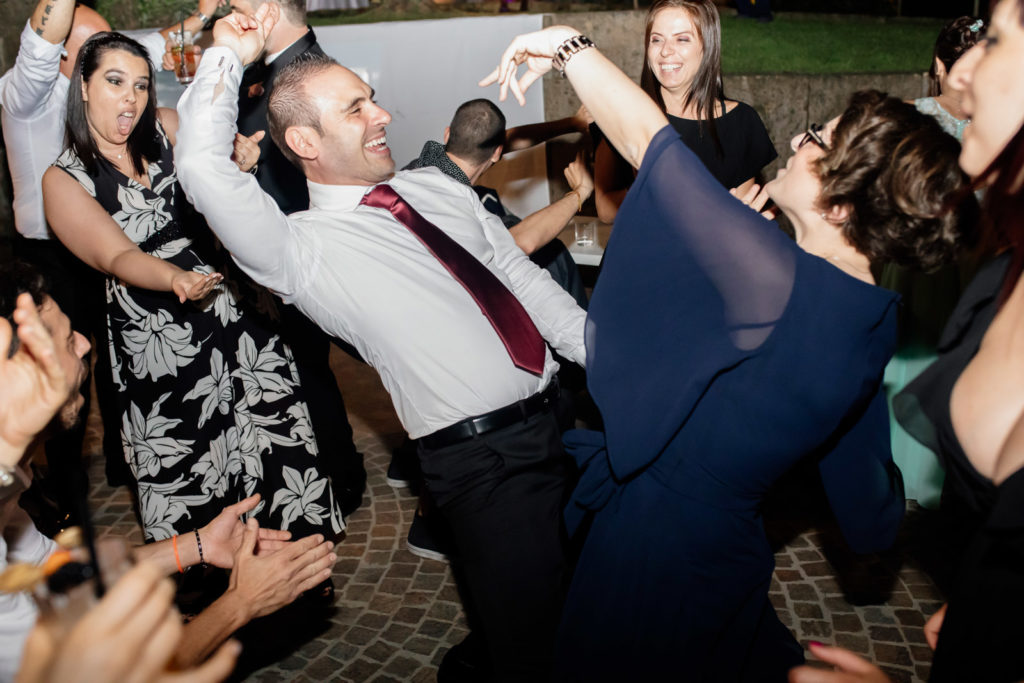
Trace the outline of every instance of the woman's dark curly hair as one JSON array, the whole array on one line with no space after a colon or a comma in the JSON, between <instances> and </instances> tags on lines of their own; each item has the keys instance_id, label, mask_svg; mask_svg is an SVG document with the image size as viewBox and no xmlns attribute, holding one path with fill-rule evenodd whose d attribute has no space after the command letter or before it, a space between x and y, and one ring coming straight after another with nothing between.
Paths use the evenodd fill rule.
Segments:
<instances>
[{"instance_id":1,"label":"woman's dark curly hair","mask_svg":"<svg viewBox=\"0 0 1024 683\"><path fill-rule=\"evenodd\" d=\"M818 202L823 211L835 205L848 208L848 216L841 228L846 240L875 263L893 263L930 272L949 262L964 248L973 244L978 218L977 202L970 193L961 192L970 182L958 165L960 143L943 131L934 118L919 112L911 105L877 91L868 90L855 93L835 128L828 150L815 164L822 187ZM961 200L954 207L949 204L953 196Z\"/></svg>"},{"instance_id":2,"label":"woman's dark curly hair","mask_svg":"<svg viewBox=\"0 0 1024 683\"><path fill-rule=\"evenodd\" d=\"M944 66L947 74L962 55L979 42L986 32L986 21L969 16L961 16L947 23L940 32L934 47L933 57L929 72L929 95L935 97L941 94L940 82L934 60L938 59Z\"/></svg>"}]
</instances>

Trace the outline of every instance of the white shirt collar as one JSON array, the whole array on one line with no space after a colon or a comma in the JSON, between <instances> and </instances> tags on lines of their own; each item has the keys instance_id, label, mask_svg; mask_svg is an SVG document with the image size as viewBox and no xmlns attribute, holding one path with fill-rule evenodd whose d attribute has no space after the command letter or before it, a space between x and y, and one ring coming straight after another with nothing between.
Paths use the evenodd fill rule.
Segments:
<instances>
[{"instance_id":1,"label":"white shirt collar","mask_svg":"<svg viewBox=\"0 0 1024 683\"><path fill-rule=\"evenodd\" d=\"M317 183L307 179L310 201L310 208L327 211L353 211L364 196L372 187L368 186L344 185L330 185Z\"/></svg>"}]
</instances>

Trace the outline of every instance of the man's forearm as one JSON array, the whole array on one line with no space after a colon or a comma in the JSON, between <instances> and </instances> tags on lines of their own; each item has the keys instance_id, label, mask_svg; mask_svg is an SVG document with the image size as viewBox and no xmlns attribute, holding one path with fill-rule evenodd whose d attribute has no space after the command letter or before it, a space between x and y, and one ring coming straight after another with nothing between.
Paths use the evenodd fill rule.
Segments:
<instances>
[{"instance_id":1,"label":"man's forearm","mask_svg":"<svg viewBox=\"0 0 1024 683\"><path fill-rule=\"evenodd\" d=\"M187 624L185 624L175 657L175 664L182 669L192 667L204 661L209 655L235 632L249 621L247 607L234 590L230 589Z\"/></svg>"},{"instance_id":2,"label":"man's forearm","mask_svg":"<svg viewBox=\"0 0 1024 683\"><path fill-rule=\"evenodd\" d=\"M548 206L528 216L509 230L517 244L528 256L555 239L569 221L577 212L581 201L575 193L570 193Z\"/></svg>"},{"instance_id":3,"label":"man's forearm","mask_svg":"<svg viewBox=\"0 0 1024 683\"><path fill-rule=\"evenodd\" d=\"M184 568L197 564L200 560L197 544L194 533L187 533L178 537L177 542L177 559L175 556L174 543L173 539L169 539L134 547L132 551L133 559L137 562L147 561L160 567L162 573L169 575L178 572L178 562Z\"/></svg>"},{"instance_id":4,"label":"man's forearm","mask_svg":"<svg viewBox=\"0 0 1024 683\"><path fill-rule=\"evenodd\" d=\"M56 44L62 43L67 37L71 28L75 6L75 0L40 0L33 13L30 20L30 25L33 31L39 36L51 43Z\"/></svg>"}]
</instances>

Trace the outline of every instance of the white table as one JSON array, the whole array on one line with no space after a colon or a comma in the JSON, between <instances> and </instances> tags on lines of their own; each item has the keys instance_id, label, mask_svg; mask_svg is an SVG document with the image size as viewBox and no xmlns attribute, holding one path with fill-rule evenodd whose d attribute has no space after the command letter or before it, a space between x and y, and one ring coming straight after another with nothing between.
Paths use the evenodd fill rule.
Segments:
<instances>
[{"instance_id":1,"label":"white table","mask_svg":"<svg viewBox=\"0 0 1024 683\"><path fill-rule=\"evenodd\" d=\"M588 266L599 266L604 253L604 246L607 242L612 228L612 224L602 223L596 217L582 216L574 216L558 236L567 247L573 259L577 265ZM598 227L597 232L597 239L594 244L585 246L576 244L575 237L575 227L577 223L596 222Z\"/></svg>"}]
</instances>

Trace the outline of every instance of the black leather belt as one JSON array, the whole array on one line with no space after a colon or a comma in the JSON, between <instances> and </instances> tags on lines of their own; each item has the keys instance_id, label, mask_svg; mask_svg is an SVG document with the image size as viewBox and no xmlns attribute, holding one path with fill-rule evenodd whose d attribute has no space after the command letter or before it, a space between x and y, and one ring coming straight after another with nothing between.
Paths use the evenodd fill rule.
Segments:
<instances>
[{"instance_id":1,"label":"black leather belt","mask_svg":"<svg viewBox=\"0 0 1024 683\"><path fill-rule=\"evenodd\" d=\"M436 449L452 445L524 421L533 416L553 408L559 396L559 387L557 378L553 378L545 389L530 397L482 415L468 418L423 437L419 440L423 446L430 449Z\"/></svg>"}]
</instances>

